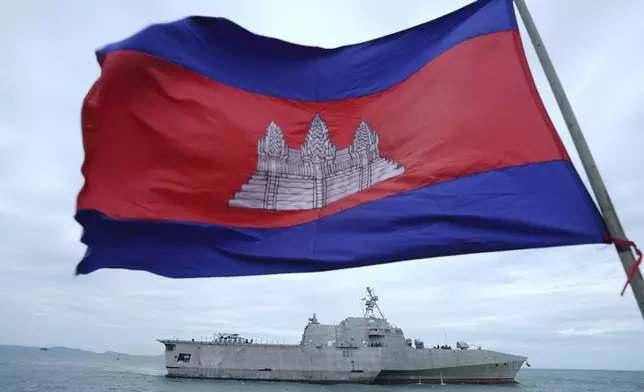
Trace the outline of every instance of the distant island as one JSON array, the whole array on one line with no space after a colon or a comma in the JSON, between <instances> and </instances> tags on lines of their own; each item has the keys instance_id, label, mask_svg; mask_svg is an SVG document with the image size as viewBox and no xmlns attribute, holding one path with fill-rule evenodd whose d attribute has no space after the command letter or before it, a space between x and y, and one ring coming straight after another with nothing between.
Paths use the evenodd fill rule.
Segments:
<instances>
[{"instance_id":1,"label":"distant island","mask_svg":"<svg viewBox=\"0 0 644 392\"><path fill-rule=\"evenodd\" d=\"M82 354L91 355L114 356L149 357L158 357L164 355L135 355L117 352L115 351L107 351L102 353L86 350L61 346L43 347L28 346L16 345L6 345L0 344L0 349L10 350L25 351L50 351L59 353Z\"/></svg>"}]
</instances>

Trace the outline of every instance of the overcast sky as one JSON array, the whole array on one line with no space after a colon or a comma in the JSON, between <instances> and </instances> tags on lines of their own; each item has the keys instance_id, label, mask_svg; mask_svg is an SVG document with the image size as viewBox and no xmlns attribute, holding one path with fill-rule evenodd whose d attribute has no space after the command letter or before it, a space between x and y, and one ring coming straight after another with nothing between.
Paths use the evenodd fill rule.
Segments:
<instances>
[{"instance_id":1,"label":"overcast sky","mask_svg":"<svg viewBox=\"0 0 644 392\"><path fill-rule=\"evenodd\" d=\"M425 22L465 5L469 0L373 0L277 1L154 0L97 2L33 0L0 4L0 294L0 344L61 345L99 351L110 350L143 354L162 354L163 348L155 338L198 338L217 332L238 332L257 339L298 342L308 317L315 311L323 324L361 314L360 301L365 285L372 285L380 296L380 307L391 322L401 326L408 337L420 337L429 345L462 340L488 348L526 356L534 367L565 368L644 369L644 323L629 289L624 297L618 296L626 277L612 246L587 246L442 258L317 274L219 279L173 280L142 272L101 270L88 276L74 277L73 272L85 249L79 241L80 228L73 219L76 195L82 184L80 169L83 157L80 135L80 104L99 72L93 50L130 35L146 25L195 15L224 16L255 32L303 44L332 47L368 40ZM636 0L528 0L531 11L566 89L629 236L644 246L643 176L644 81L642 45L644 2ZM523 34L528 56L543 100L579 170L583 170L532 48Z\"/></svg>"}]
</instances>

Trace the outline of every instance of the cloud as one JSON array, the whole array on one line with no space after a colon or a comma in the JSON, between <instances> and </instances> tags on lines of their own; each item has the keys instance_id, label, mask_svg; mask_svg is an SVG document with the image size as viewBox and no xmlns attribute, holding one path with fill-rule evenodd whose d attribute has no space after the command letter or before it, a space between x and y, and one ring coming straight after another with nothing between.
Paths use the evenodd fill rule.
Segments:
<instances>
[{"instance_id":1,"label":"cloud","mask_svg":"<svg viewBox=\"0 0 644 392\"><path fill-rule=\"evenodd\" d=\"M360 299L367 284L376 288L385 317L402 328L409 337L420 337L429 345L464 340L487 348L527 355L534 366L543 367L643 369L644 324L629 289L624 297L618 296L626 276L612 247L585 246L473 255L408 262L318 274L219 279L171 280L141 272L103 271L75 279L72 271L85 250L79 241L80 229L73 219L76 195L82 183L80 168L83 156L79 130L81 101L99 72L92 52L105 43L123 38L148 24L197 14L225 16L256 32L304 44L330 47L363 41L421 23L462 6L468 1L441 2L413 1L329 1L321 3L290 1L261 2L161 1L87 3L70 0L38 3L36 13L28 3L6 3L0 15L13 15L2 24L0 38L4 56L0 68L0 292L0 343L39 345L63 345L101 351L110 350L148 354L163 352L155 338L211 336L214 332L236 332L259 339L298 342L307 318L315 311L321 322L332 323L361 313ZM644 213L640 200L644 187L639 171L644 167L642 140L644 87L638 38L644 34L644 26L635 19L644 12L644 4L638 1L596 4L583 1L548 2L532 0L528 3L630 237L644 245ZM579 171L583 173L573 145L526 34L522 31L530 65L543 100Z\"/></svg>"}]
</instances>

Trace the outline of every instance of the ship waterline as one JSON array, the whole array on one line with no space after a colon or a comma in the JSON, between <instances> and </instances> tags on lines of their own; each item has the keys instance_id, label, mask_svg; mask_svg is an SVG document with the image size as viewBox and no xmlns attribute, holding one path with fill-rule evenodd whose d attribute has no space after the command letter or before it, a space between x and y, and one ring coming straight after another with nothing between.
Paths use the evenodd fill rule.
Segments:
<instances>
[{"instance_id":1,"label":"ship waterline","mask_svg":"<svg viewBox=\"0 0 644 392\"><path fill-rule=\"evenodd\" d=\"M423 341L405 338L402 329L389 323L384 317L376 317L377 298L370 289L366 300L365 313L362 317L348 317L337 325L321 325L314 314L306 325L300 344L295 345L258 343L235 334L222 334L210 341L178 340L159 340L165 347L165 361L168 377L323 383L403 384L464 383L479 384L516 383L516 375L526 361L525 357L477 348L472 349L464 342L458 342L456 350L448 346L425 348Z\"/></svg>"}]
</instances>

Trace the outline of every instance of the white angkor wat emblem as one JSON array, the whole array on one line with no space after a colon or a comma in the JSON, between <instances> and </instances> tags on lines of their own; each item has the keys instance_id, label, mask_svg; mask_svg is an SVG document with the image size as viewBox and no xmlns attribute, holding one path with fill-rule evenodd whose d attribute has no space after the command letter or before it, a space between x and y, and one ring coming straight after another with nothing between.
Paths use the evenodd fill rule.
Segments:
<instances>
[{"instance_id":1,"label":"white angkor wat emblem","mask_svg":"<svg viewBox=\"0 0 644 392\"><path fill-rule=\"evenodd\" d=\"M229 201L229 207L274 210L300 210L317 209L340 199L364 190L380 182L404 173L404 167L380 155L378 134L363 120L357 128L352 145L344 149L339 150L331 143L328 126L317 113L310 123L303 145L298 149L291 148L286 144L282 130L273 121L267 126L266 133L257 143L258 159L256 171L249 180Z\"/></svg>"}]
</instances>

